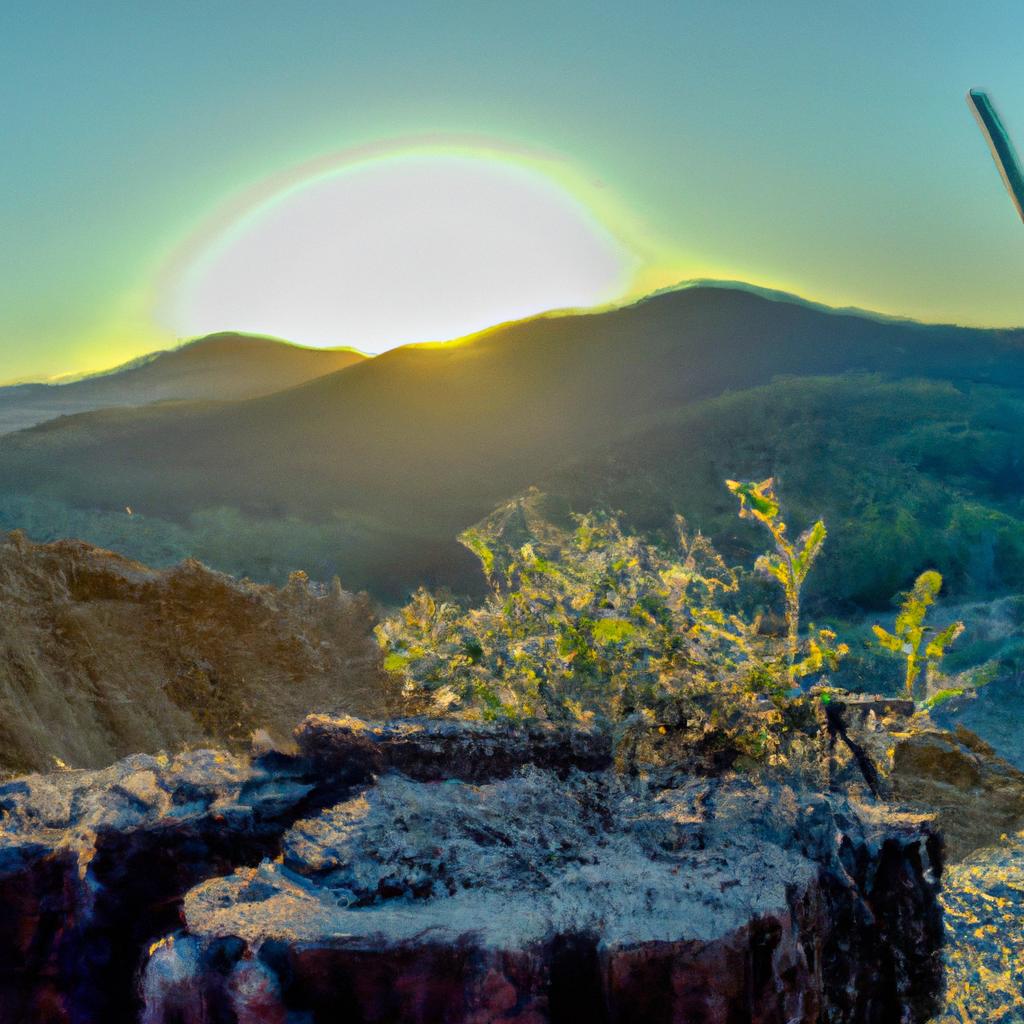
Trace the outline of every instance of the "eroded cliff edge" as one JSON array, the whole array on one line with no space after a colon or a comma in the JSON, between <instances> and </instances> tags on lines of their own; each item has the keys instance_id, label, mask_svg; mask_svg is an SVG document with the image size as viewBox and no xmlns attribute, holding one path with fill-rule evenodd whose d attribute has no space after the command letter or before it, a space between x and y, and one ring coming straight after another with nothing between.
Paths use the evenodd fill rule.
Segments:
<instances>
[{"instance_id":1,"label":"eroded cliff edge","mask_svg":"<svg viewBox=\"0 0 1024 1024\"><path fill-rule=\"evenodd\" d=\"M372 727L351 719L310 718L300 730L297 755L268 754L249 760L213 752L125 759L107 770L26 777L0 788L3 828L0 862L1 1019L20 1022L145 1021L149 1024L353 1021L543 1022L576 1021L925 1021L941 1003L940 840L926 816L736 775L657 771L638 778L613 772L610 742L599 734L540 726L524 728L413 720Z\"/></svg>"}]
</instances>

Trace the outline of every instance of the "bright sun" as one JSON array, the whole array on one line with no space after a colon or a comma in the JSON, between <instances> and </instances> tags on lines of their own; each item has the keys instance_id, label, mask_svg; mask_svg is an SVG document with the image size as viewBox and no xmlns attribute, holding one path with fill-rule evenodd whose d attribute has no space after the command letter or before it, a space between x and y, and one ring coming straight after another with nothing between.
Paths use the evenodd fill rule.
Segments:
<instances>
[{"instance_id":1,"label":"bright sun","mask_svg":"<svg viewBox=\"0 0 1024 1024\"><path fill-rule=\"evenodd\" d=\"M273 335L312 345L350 345L369 353L409 342L455 338L497 323L552 309L592 305L610 301L625 292L634 264L630 253L580 200L552 178L529 166L491 156L410 152L365 160L301 181L265 198L214 237L181 268L161 301L161 317L180 338L231 329Z\"/></svg>"}]
</instances>

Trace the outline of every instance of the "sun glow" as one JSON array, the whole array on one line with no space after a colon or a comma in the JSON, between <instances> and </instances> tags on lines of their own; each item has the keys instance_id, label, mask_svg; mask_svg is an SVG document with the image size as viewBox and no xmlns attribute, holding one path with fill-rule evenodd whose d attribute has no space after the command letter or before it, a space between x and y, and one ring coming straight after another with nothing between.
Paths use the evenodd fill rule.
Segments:
<instances>
[{"instance_id":1,"label":"sun glow","mask_svg":"<svg viewBox=\"0 0 1024 1024\"><path fill-rule=\"evenodd\" d=\"M500 322L554 309L591 306L615 300L628 292L641 258L632 246L566 180L511 154L463 149L436 150L415 148L354 158L281 184L208 228L164 278L157 306L157 318L180 337L228 329L266 333L313 345L350 345L373 354L404 343L455 338Z\"/></svg>"}]
</instances>

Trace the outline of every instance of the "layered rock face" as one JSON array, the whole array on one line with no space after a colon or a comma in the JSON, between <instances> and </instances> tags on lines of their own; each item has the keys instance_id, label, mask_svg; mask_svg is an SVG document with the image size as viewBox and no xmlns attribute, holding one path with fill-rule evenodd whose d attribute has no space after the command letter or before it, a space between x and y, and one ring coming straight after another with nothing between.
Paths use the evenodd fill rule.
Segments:
<instances>
[{"instance_id":1,"label":"layered rock face","mask_svg":"<svg viewBox=\"0 0 1024 1024\"><path fill-rule=\"evenodd\" d=\"M411 721L373 728L353 720L313 718L300 730L298 755L269 754L250 762L204 751L176 759L132 758L105 771L33 777L1 787L3 912L0 1021L144 1021L148 1024L310 1024L321 1021L498 1022L868 1022L928 1020L941 998L941 920L936 898L941 846L926 818L740 777L629 777L611 772L611 745L600 735L541 726L519 729L466 723Z\"/></svg>"},{"instance_id":2,"label":"layered rock face","mask_svg":"<svg viewBox=\"0 0 1024 1024\"><path fill-rule=\"evenodd\" d=\"M1024 774L997 756L992 748L961 726L954 732L924 726L897 740L893 748L891 777L894 795L901 801L937 808L939 825L945 839L950 859L959 860L976 849L997 843L1002 834L1011 834L1024 827Z\"/></svg>"},{"instance_id":3,"label":"layered rock face","mask_svg":"<svg viewBox=\"0 0 1024 1024\"><path fill-rule=\"evenodd\" d=\"M934 813L949 861L959 861L975 850L997 843L1003 834L1013 834L1024 827L1024 773L1000 757L992 747L960 724L951 731L936 726L928 716L916 712L912 702L893 698L847 696L835 698L828 707L844 736L833 745L830 775L832 786L865 795L871 787L866 781L862 765L866 762L874 791L887 799Z\"/></svg>"}]
</instances>

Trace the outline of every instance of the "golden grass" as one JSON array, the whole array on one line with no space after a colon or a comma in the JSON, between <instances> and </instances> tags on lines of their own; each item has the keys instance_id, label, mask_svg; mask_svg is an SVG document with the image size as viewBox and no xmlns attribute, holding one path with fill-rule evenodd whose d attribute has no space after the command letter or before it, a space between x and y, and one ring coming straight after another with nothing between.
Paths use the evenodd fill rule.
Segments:
<instances>
[{"instance_id":1,"label":"golden grass","mask_svg":"<svg viewBox=\"0 0 1024 1024\"><path fill-rule=\"evenodd\" d=\"M0 773L103 765L129 753L210 744L244 747L257 728L282 741L309 711L343 712L368 717L383 715L385 684L373 635L374 613L368 598L334 588L316 588L300 573L282 588L239 581L191 561L161 572L79 541L34 544L19 533L11 533L0 546Z\"/></svg>"}]
</instances>

